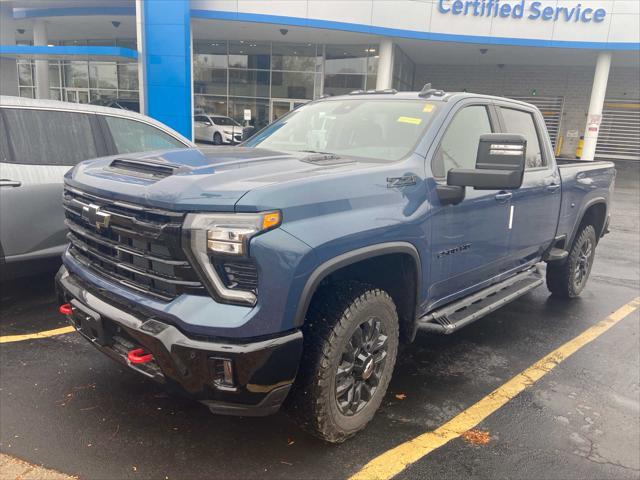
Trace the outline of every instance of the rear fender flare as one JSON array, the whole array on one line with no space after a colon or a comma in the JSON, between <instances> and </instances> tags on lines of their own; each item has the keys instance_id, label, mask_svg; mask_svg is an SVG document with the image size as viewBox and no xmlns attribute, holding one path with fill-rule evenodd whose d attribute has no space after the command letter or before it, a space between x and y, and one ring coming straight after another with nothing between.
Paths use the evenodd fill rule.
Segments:
<instances>
[{"instance_id":1,"label":"rear fender flare","mask_svg":"<svg viewBox=\"0 0 640 480\"><path fill-rule=\"evenodd\" d=\"M605 208L605 218L603 224L604 229L606 225L606 217L609 210L608 206L607 201L604 197L599 196L591 199L584 204L576 217L576 221L574 225L570 236L565 246L565 250L570 250L572 244L578 232L579 227L584 219L586 213L588 209L595 205L599 204L603 204ZM596 235L599 241L602 232L596 232Z\"/></svg>"}]
</instances>

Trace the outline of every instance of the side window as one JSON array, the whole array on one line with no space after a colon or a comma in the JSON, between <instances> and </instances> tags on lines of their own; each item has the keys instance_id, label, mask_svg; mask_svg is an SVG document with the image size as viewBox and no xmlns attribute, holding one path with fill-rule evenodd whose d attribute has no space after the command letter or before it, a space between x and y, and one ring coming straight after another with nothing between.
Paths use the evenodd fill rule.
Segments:
<instances>
[{"instance_id":1,"label":"side window","mask_svg":"<svg viewBox=\"0 0 640 480\"><path fill-rule=\"evenodd\" d=\"M506 133L523 134L527 140L526 155L526 168L529 169L547 166L541 152L541 147L533 115L529 112L501 107L501 111L505 124Z\"/></svg>"},{"instance_id":2,"label":"side window","mask_svg":"<svg viewBox=\"0 0 640 480\"><path fill-rule=\"evenodd\" d=\"M154 127L144 123L129 119L109 116L103 116L110 130L116 149L119 154L178 148L183 148L187 147L183 143L164 132Z\"/></svg>"},{"instance_id":3,"label":"side window","mask_svg":"<svg viewBox=\"0 0 640 480\"><path fill-rule=\"evenodd\" d=\"M476 105L478 106L468 106L457 112L448 127L441 141L438 149L432 161L432 172L435 178L446 178L447 171L453 168L466 168L471 169L475 168L475 164L480 136L492 132L487 106Z\"/></svg>"},{"instance_id":4,"label":"side window","mask_svg":"<svg viewBox=\"0 0 640 480\"><path fill-rule=\"evenodd\" d=\"M5 124L4 119L2 115L2 111L0 109L0 163L8 163L10 160L10 152L8 140L8 135L5 129Z\"/></svg>"},{"instance_id":5,"label":"side window","mask_svg":"<svg viewBox=\"0 0 640 480\"><path fill-rule=\"evenodd\" d=\"M81 113L40 110L5 108L4 112L8 136L7 141L11 146L14 153L13 162L23 164L72 166L81 161L93 158L98 156L91 126L89 115Z\"/></svg>"},{"instance_id":6,"label":"side window","mask_svg":"<svg viewBox=\"0 0 640 480\"><path fill-rule=\"evenodd\" d=\"M207 117L203 116L196 116L195 119L195 121L200 122L206 122L208 121Z\"/></svg>"}]
</instances>

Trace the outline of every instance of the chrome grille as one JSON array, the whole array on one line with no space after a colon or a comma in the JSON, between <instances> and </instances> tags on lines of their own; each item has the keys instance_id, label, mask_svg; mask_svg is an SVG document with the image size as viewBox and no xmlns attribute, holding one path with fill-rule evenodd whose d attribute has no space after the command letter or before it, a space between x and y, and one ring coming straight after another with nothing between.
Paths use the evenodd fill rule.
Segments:
<instances>
[{"instance_id":1,"label":"chrome grille","mask_svg":"<svg viewBox=\"0 0 640 480\"><path fill-rule=\"evenodd\" d=\"M64 191L63 202L70 245L69 253L78 261L98 275L123 286L164 301L170 301L182 293L205 294L205 290L181 248L181 230L184 214L107 199L66 186Z\"/></svg>"}]
</instances>

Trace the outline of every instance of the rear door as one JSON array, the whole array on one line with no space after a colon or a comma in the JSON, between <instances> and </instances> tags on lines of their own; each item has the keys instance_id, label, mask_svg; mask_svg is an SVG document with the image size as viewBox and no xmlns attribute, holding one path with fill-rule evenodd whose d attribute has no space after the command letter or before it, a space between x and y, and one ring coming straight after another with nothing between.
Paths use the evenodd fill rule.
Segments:
<instances>
[{"instance_id":1,"label":"rear door","mask_svg":"<svg viewBox=\"0 0 640 480\"><path fill-rule=\"evenodd\" d=\"M548 136L543 118L536 109L510 104L500 104L499 109L503 129L506 133L523 134L527 140L525 173L521 188L514 190L510 208L509 234L510 238L509 252L511 258L510 262L512 267L537 261L541 258L543 252L552 242L556 234L561 201L561 181L550 144L547 140Z\"/></svg>"},{"instance_id":2,"label":"rear door","mask_svg":"<svg viewBox=\"0 0 640 480\"><path fill-rule=\"evenodd\" d=\"M431 269L430 308L450 301L480 288L504 271L508 255L508 218L510 203L510 192L494 190L476 190L467 186L464 200L456 205L441 205L434 188L430 189L432 197L432 214L428 220L431 233L431 258L429 264ZM446 128L432 157L431 168L434 181L438 183L446 183L446 174L450 168L475 168L480 135L499 131L499 124L493 108L489 104L467 102L455 111L453 118L449 118Z\"/></svg>"},{"instance_id":3,"label":"rear door","mask_svg":"<svg viewBox=\"0 0 640 480\"><path fill-rule=\"evenodd\" d=\"M84 113L20 108L1 108L0 112L3 141L0 165L0 244L8 261L59 255L66 244L62 198L63 175L78 162L105 154L105 148L92 115Z\"/></svg>"}]
</instances>

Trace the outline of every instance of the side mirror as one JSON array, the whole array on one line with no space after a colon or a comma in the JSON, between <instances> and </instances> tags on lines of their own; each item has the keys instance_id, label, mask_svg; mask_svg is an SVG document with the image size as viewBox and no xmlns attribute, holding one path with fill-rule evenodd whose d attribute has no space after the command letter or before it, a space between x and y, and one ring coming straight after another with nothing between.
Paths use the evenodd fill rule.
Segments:
<instances>
[{"instance_id":1,"label":"side mirror","mask_svg":"<svg viewBox=\"0 0 640 480\"><path fill-rule=\"evenodd\" d=\"M447 186L473 187L477 190L509 190L519 188L522 184L525 167L526 151L526 140L524 136L516 134L485 134L480 137L476 161L476 169L452 168L447 173Z\"/></svg>"}]
</instances>

